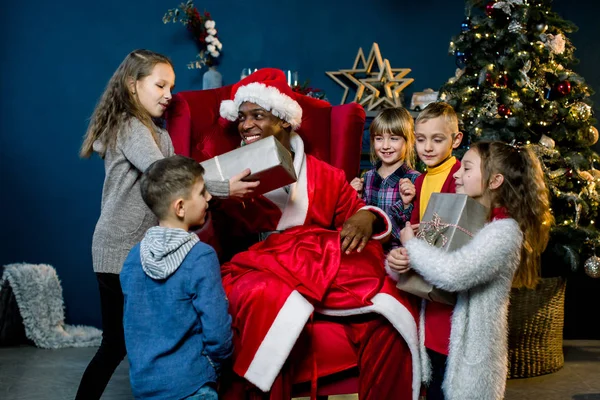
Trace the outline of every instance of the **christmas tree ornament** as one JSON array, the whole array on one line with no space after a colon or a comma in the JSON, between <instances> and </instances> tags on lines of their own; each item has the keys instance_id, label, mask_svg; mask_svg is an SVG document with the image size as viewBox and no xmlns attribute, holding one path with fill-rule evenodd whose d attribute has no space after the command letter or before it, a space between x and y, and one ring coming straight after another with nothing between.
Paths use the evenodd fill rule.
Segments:
<instances>
[{"instance_id":1,"label":"christmas tree ornament","mask_svg":"<svg viewBox=\"0 0 600 400\"><path fill-rule=\"evenodd\" d=\"M568 176L566 177L571 178L573 175L573 171L572 169L568 169L565 174L565 176Z\"/></svg>"},{"instance_id":2,"label":"christmas tree ornament","mask_svg":"<svg viewBox=\"0 0 600 400\"><path fill-rule=\"evenodd\" d=\"M555 145L555 141L551 138L543 134L540 139L539 143L545 147L549 149L554 149Z\"/></svg>"},{"instance_id":3,"label":"christmas tree ornament","mask_svg":"<svg viewBox=\"0 0 600 400\"><path fill-rule=\"evenodd\" d=\"M591 117L591 106L585 103L581 102L577 102L570 107L570 111L571 115L575 118L580 118L578 119L586 120Z\"/></svg>"},{"instance_id":4,"label":"christmas tree ornament","mask_svg":"<svg viewBox=\"0 0 600 400\"><path fill-rule=\"evenodd\" d=\"M540 34L545 32L548 28L548 25L544 22L540 22L535 25L535 30L540 33Z\"/></svg>"},{"instance_id":5,"label":"christmas tree ornament","mask_svg":"<svg viewBox=\"0 0 600 400\"><path fill-rule=\"evenodd\" d=\"M503 104L502 104L498 106L498 114L501 116L508 116L512 114L512 112L509 107Z\"/></svg>"},{"instance_id":6,"label":"christmas tree ornament","mask_svg":"<svg viewBox=\"0 0 600 400\"><path fill-rule=\"evenodd\" d=\"M462 32L467 32L471 29L471 25L470 20L468 17L466 20L462 22L461 27Z\"/></svg>"},{"instance_id":7,"label":"christmas tree ornament","mask_svg":"<svg viewBox=\"0 0 600 400\"><path fill-rule=\"evenodd\" d=\"M501 75L498 79L498 87L502 88L506 88L508 85L508 76L506 75Z\"/></svg>"},{"instance_id":8,"label":"christmas tree ornament","mask_svg":"<svg viewBox=\"0 0 600 400\"><path fill-rule=\"evenodd\" d=\"M592 169L588 171L593 177L595 181L600 182L600 170Z\"/></svg>"},{"instance_id":9,"label":"christmas tree ornament","mask_svg":"<svg viewBox=\"0 0 600 400\"><path fill-rule=\"evenodd\" d=\"M466 67L466 62L467 64L468 57L467 53L466 53L462 51L456 51L456 64L458 68L463 69Z\"/></svg>"},{"instance_id":10,"label":"christmas tree ornament","mask_svg":"<svg viewBox=\"0 0 600 400\"><path fill-rule=\"evenodd\" d=\"M552 100L552 89L550 87L546 87L544 90L544 98L548 100Z\"/></svg>"},{"instance_id":11,"label":"christmas tree ornament","mask_svg":"<svg viewBox=\"0 0 600 400\"><path fill-rule=\"evenodd\" d=\"M494 6L496 2L495 1L491 1L485 5L485 12L488 17L492 17L494 15L496 10L495 10Z\"/></svg>"},{"instance_id":12,"label":"christmas tree ornament","mask_svg":"<svg viewBox=\"0 0 600 400\"><path fill-rule=\"evenodd\" d=\"M586 142L590 147L598 142L599 136L598 129L591 125L587 131L588 133L586 138Z\"/></svg>"},{"instance_id":13,"label":"christmas tree ornament","mask_svg":"<svg viewBox=\"0 0 600 400\"><path fill-rule=\"evenodd\" d=\"M594 256L592 256L585 262L584 267L585 273L592 278L600 278L600 257Z\"/></svg>"},{"instance_id":14,"label":"christmas tree ornament","mask_svg":"<svg viewBox=\"0 0 600 400\"><path fill-rule=\"evenodd\" d=\"M586 171L578 171L579 177L589 182L594 181L594 178L590 172Z\"/></svg>"},{"instance_id":15,"label":"christmas tree ornament","mask_svg":"<svg viewBox=\"0 0 600 400\"><path fill-rule=\"evenodd\" d=\"M565 175L567 173L567 169L563 168L559 168L559 169L553 171L549 171L547 174L550 179L555 179Z\"/></svg>"},{"instance_id":16,"label":"christmas tree ornament","mask_svg":"<svg viewBox=\"0 0 600 400\"><path fill-rule=\"evenodd\" d=\"M571 83L567 80L560 82L556 85L556 92L564 96L569 94L571 91Z\"/></svg>"}]
</instances>

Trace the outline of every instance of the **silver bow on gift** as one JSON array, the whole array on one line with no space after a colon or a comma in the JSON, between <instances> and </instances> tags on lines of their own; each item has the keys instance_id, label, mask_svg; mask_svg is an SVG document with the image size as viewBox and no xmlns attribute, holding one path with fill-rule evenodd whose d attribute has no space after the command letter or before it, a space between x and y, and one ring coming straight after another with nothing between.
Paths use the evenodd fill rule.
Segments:
<instances>
[{"instance_id":1,"label":"silver bow on gift","mask_svg":"<svg viewBox=\"0 0 600 400\"><path fill-rule=\"evenodd\" d=\"M421 239L425 240L430 245L435 246L438 239L442 238L442 243L440 247L444 247L448 241L448 238L443 233L450 227L454 227L472 238L473 234L460 226L453 224L445 223L437 213L433 213L431 220L420 223L419 231L416 236Z\"/></svg>"}]
</instances>

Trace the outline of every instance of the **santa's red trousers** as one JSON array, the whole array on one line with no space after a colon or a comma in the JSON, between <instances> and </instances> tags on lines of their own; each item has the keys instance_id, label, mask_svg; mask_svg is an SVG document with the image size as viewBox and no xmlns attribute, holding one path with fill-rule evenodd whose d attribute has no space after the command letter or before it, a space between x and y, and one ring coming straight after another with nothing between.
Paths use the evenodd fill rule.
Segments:
<instances>
[{"instance_id":1,"label":"santa's red trousers","mask_svg":"<svg viewBox=\"0 0 600 400\"><path fill-rule=\"evenodd\" d=\"M317 315L307 324L281 371L275 380L269 393L264 393L234 373L225 376L221 384L222 398L226 400L255 399L287 400L292 397L294 384L311 381L315 376L322 377L358 366L359 373L359 398L363 400L412 399L412 364L410 351L406 343L395 328L382 316L371 314L342 317L328 317ZM273 293L281 292L284 297L292 289L271 273L263 271L250 271L236 278L236 283L233 287L226 285L233 317L235 359L245 364L240 349L252 347L251 343L242 343L242 337L252 336L269 327L265 322L274 319L270 312L277 312L277 307L273 308ZM240 314L244 320L236 319Z\"/></svg>"}]
</instances>

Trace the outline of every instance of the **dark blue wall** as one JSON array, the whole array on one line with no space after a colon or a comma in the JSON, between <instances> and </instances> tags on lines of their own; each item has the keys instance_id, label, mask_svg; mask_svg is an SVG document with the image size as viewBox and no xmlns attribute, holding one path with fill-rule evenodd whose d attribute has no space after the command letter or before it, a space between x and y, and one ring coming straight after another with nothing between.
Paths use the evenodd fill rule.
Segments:
<instances>
[{"instance_id":1,"label":"dark blue wall","mask_svg":"<svg viewBox=\"0 0 600 400\"><path fill-rule=\"evenodd\" d=\"M15 262L48 263L56 268L62 281L69 323L100 325L99 300L90 256L91 238L98 215L104 171L101 159L80 160L78 151L90 114L107 81L126 54L136 48L148 48L171 56L176 66L177 90L200 89L201 72L186 69L186 63L194 58L196 48L181 25L163 25L161 18L167 8L175 6L181 1L138 0L132 1L103 0L94 2L32 0L5 4L0 19L2 62L0 69L0 122L0 208L2 217L0 265ZM415 82L406 90L407 94L429 87L436 89L455 73L454 59L446 54L450 38L459 32L464 15L463 1L432 0L428 1L330 1L302 0L246 2L208 0L196 3L212 13L225 50L220 68L226 84L236 82L242 68L269 66L299 71L301 81L309 77L313 86L325 89L331 102L339 102L343 91L323 72L351 67L359 46L368 52L373 42L378 42L384 57L390 60L392 67L409 67ZM564 16L577 24L581 31L571 36L582 62L575 69L600 91L599 55L596 44L600 33L596 19L600 6L587 2L556 1L555 7ZM596 111L600 100L596 94Z\"/></svg>"}]
</instances>

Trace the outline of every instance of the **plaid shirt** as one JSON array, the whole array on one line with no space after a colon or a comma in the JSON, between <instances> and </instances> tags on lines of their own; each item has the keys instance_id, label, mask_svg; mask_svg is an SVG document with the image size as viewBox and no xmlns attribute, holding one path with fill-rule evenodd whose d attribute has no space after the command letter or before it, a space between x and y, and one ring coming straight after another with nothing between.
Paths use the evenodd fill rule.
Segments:
<instances>
[{"instance_id":1,"label":"plaid shirt","mask_svg":"<svg viewBox=\"0 0 600 400\"><path fill-rule=\"evenodd\" d=\"M392 238L389 244L390 248L394 248L400 246L400 231L410 219L413 208L411 203L405 210L399 191L399 181L404 178L408 178L413 184L420 173L411 169L404 163L394 172L384 179L379 175L377 171L381 165L381 160L375 167L364 174L364 181L362 197L367 204L379 207L387 213L392 222Z\"/></svg>"}]
</instances>

